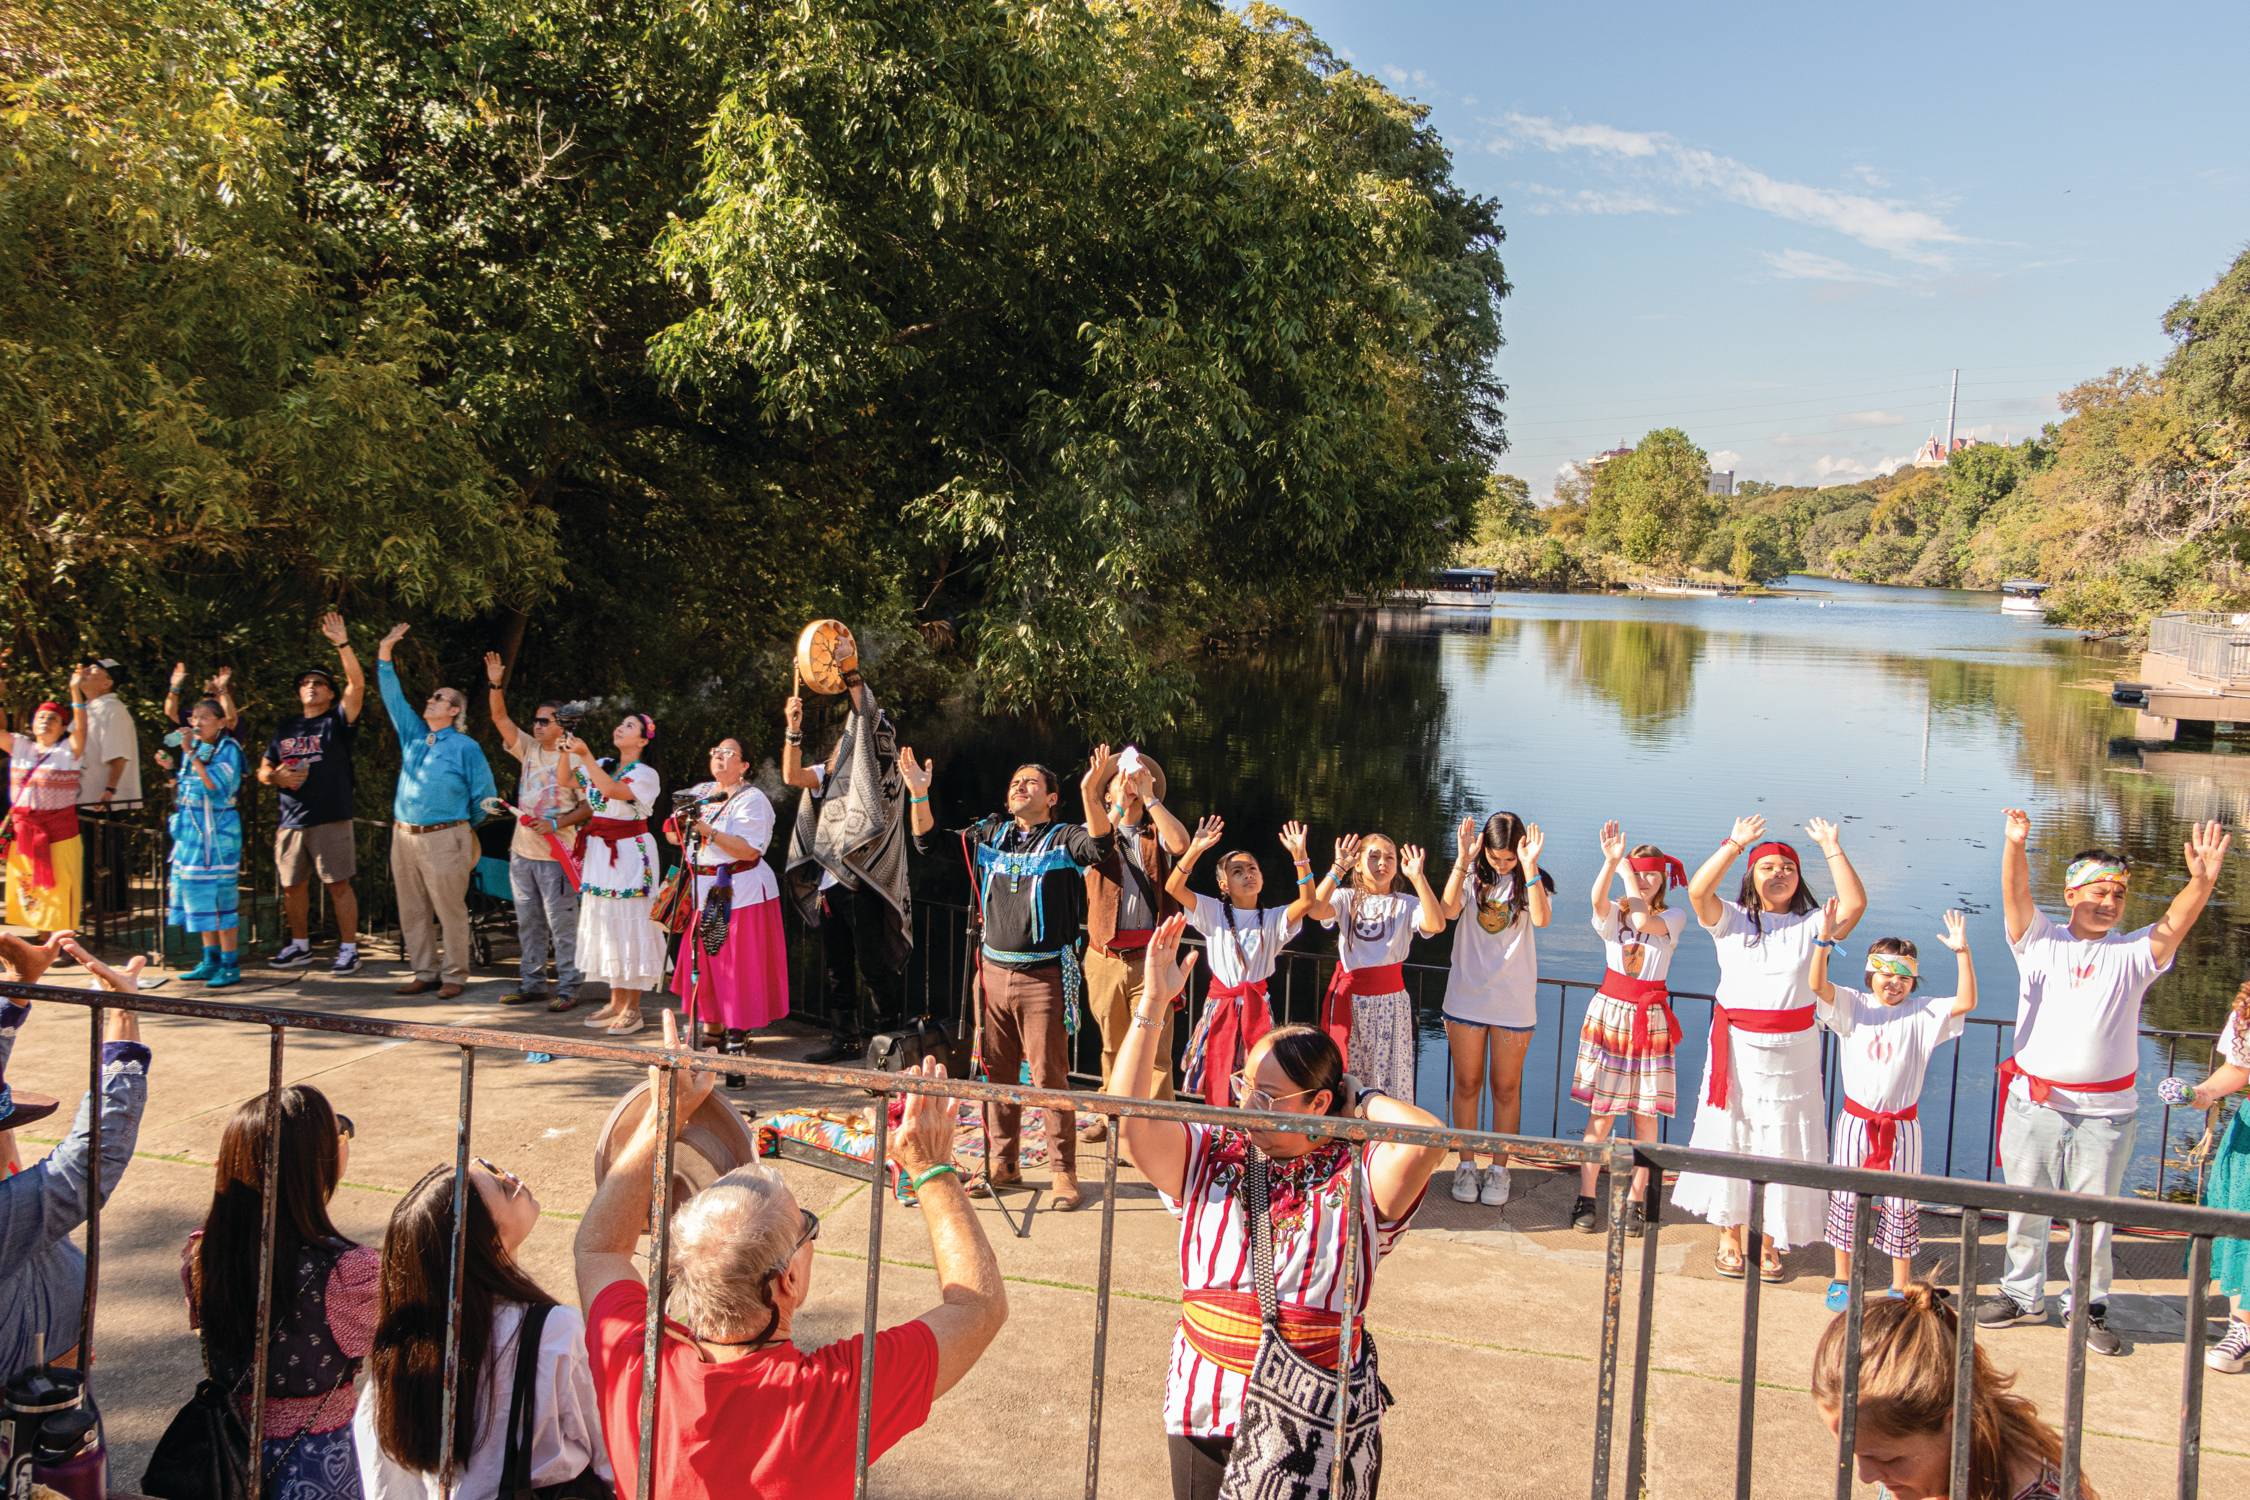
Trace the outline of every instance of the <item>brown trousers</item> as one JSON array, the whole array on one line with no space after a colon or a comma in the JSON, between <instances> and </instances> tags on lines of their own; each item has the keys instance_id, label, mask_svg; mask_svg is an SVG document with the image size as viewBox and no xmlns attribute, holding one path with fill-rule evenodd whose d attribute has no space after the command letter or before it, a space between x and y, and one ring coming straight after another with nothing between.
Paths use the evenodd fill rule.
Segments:
<instances>
[{"instance_id":1,"label":"brown trousers","mask_svg":"<svg viewBox=\"0 0 2250 1500\"><path fill-rule=\"evenodd\" d=\"M1084 960L1088 1005L1102 1036L1102 1090L1106 1092L1116 1056L1134 1023L1135 1010L1144 991L1145 953L1136 951L1114 956L1090 946ZM1161 1027L1154 1074L1156 1099L1173 1100L1174 1011L1167 1007Z\"/></svg>"},{"instance_id":2,"label":"brown trousers","mask_svg":"<svg viewBox=\"0 0 2250 1500\"><path fill-rule=\"evenodd\" d=\"M1028 970L1014 970L980 959L984 1011L983 1054L987 1070L994 1083L1017 1084L1021 1066L1027 1059L1033 1087L1068 1090L1069 1045L1064 1026L1063 980L1060 962L1047 962ZM1020 1169L1022 1106L994 1103L988 1110L994 1170L1007 1175ZM1075 1175L1076 1140L1074 1112L1048 1112L1046 1126L1051 1168Z\"/></svg>"},{"instance_id":3,"label":"brown trousers","mask_svg":"<svg viewBox=\"0 0 2250 1500\"><path fill-rule=\"evenodd\" d=\"M464 984L469 980L469 920L465 897L479 854L473 831L464 823L432 833L410 833L394 824L391 845L391 865L407 962L419 980L440 979L439 933L443 942L443 979Z\"/></svg>"}]
</instances>

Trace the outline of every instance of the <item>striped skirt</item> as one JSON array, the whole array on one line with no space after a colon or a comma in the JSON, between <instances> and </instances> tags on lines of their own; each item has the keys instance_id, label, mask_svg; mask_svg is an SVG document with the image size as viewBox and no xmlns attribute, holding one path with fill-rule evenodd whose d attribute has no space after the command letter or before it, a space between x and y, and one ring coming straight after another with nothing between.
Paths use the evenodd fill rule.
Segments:
<instances>
[{"instance_id":1,"label":"striped skirt","mask_svg":"<svg viewBox=\"0 0 2250 1500\"><path fill-rule=\"evenodd\" d=\"M1875 1222L1869 1226L1869 1245L1877 1253L1910 1260L1920 1248L1919 1207L1913 1199L1894 1197L1874 1199L1878 1210ZM1871 1147L1868 1123L1846 1112L1838 1117L1833 1138L1832 1163L1844 1167L1864 1167ZM1826 1240L1837 1249L1850 1250L1855 1215L1855 1194L1831 1192L1826 1219ZM1891 1169L1903 1173L1920 1173L1922 1163L1922 1130L1918 1120L1897 1121Z\"/></svg>"},{"instance_id":2,"label":"striped skirt","mask_svg":"<svg viewBox=\"0 0 2250 1500\"><path fill-rule=\"evenodd\" d=\"M1596 1114L1617 1115L1672 1116L1676 1109L1676 1040L1661 1007L1651 1007L1648 1014L1648 1047L1646 1053L1635 1053L1632 1043L1637 1007L1625 1000L1598 992L1589 1002L1581 1032L1570 1096Z\"/></svg>"}]
</instances>

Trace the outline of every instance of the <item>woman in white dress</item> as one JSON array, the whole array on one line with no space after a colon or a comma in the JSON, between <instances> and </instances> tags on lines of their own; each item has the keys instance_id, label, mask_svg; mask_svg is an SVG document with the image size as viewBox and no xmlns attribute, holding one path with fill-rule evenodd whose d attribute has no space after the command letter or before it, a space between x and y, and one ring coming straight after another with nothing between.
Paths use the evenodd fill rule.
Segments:
<instances>
[{"instance_id":1,"label":"woman in white dress","mask_svg":"<svg viewBox=\"0 0 2250 1500\"><path fill-rule=\"evenodd\" d=\"M659 872L659 848L646 823L657 807L661 786L657 771L641 761L656 732L653 720L643 713L623 715L611 736L617 757L599 761L584 740L572 734L561 742L565 754L576 760L575 775L593 817L578 829L582 879L577 962L583 978L607 984L610 1002L583 1023L613 1036L631 1035L642 1028L641 995L662 985L666 964L665 936L650 915Z\"/></svg>"},{"instance_id":2,"label":"woman in white dress","mask_svg":"<svg viewBox=\"0 0 2250 1500\"><path fill-rule=\"evenodd\" d=\"M1754 815L1736 820L1730 835L1688 880L1688 894L1698 920L1714 940L1720 971L1704 1080L1690 1144L1693 1148L1811 1162L1827 1161L1826 1109L1821 1087L1821 1053L1808 974L1815 945L1834 946L1821 932L1821 906L1803 879L1796 850L1785 842L1764 840L1766 820ZM1674 1205L1721 1227L1715 1269L1737 1280L1748 1272L1743 1236L1749 1213L1749 1183L1737 1179L1687 1172L1673 1186ZM1827 1198L1816 1189L1767 1185L1759 1273L1768 1282L1783 1280L1782 1251L1822 1239ZM1815 817L1803 829L1823 854L1837 890L1835 937L1848 934L1867 909L1864 888L1842 848L1835 824ZM1748 860L1736 901L1720 898L1717 885L1736 858L1747 852Z\"/></svg>"},{"instance_id":3,"label":"woman in white dress","mask_svg":"<svg viewBox=\"0 0 2250 1500\"><path fill-rule=\"evenodd\" d=\"M1393 1097L1411 1100L1415 1094L1415 1020L1402 969L1416 931L1435 937L1447 926L1442 903L1426 879L1424 850L1414 845L1399 846L1380 834L1348 835L1338 842L1331 871L1316 885L1308 913L1338 932L1339 963L1324 1000L1321 1026L1336 1042L1354 1076ZM1396 892L1402 875L1414 894Z\"/></svg>"}]
</instances>

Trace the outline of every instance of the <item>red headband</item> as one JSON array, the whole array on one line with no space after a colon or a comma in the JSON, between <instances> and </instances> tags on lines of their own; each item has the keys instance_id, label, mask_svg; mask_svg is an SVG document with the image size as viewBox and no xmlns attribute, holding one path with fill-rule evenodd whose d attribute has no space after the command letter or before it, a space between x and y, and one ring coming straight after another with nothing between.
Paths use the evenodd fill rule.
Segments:
<instances>
[{"instance_id":1,"label":"red headband","mask_svg":"<svg viewBox=\"0 0 2250 1500\"><path fill-rule=\"evenodd\" d=\"M1658 855L1631 857L1626 861L1628 868L1638 872L1667 871L1669 886L1684 886L1687 881L1687 873L1682 862L1676 856Z\"/></svg>"},{"instance_id":2,"label":"red headband","mask_svg":"<svg viewBox=\"0 0 2250 1500\"><path fill-rule=\"evenodd\" d=\"M59 717L69 717L61 704L52 700L47 700L39 704L34 713L52 712Z\"/></svg>"},{"instance_id":3,"label":"red headband","mask_svg":"<svg viewBox=\"0 0 2250 1500\"><path fill-rule=\"evenodd\" d=\"M1754 867L1762 857L1773 855L1786 859L1791 865L1801 867L1801 863L1797 851L1789 844L1779 841L1766 841L1748 850L1748 863Z\"/></svg>"}]
</instances>

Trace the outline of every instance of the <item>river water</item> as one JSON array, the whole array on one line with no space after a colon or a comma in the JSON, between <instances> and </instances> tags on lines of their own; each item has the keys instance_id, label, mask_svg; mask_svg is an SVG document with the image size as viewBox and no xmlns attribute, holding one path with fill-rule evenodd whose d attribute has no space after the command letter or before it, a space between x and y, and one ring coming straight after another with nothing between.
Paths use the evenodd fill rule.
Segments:
<instances>
[{"instance_id":1,"label":"river water","mask_svg":"<svg viewBox=\"0 0 2250 1500\"><path fill-rule=\"evenodd\" d=\"M1693 868L1747 812L1809 851L1801 824L1814 815L1837 820L1871 901L1851 948L1888 933L1915 939L1936 985L1950 986L1951 963L1935 941L1944 908L1968 911L1985 1017L2013 1018L2017 980L1998 913L2002 807L2031 810L2035 894L2059 914L2061 869L2075 850L2096 842L2126 850L2141 869L2128 923L2153 922L2184 877L2180 846L2190 819L2215 816L2237 825L2250 798L2250 756L2112 749L2133 718L2108 704L2107 684L2133 668L2131 655L1999 610L1997 594L1874 587L1800 577L1786 596L1752 599L1510 594L1488 613L1400 612L1334 618L1308 634L1207 664L1193 714L1148 745L1170 775L1169 804L1186 822L1213 811L1265 862L1268 893L1283 900L1291 879L1274 834L1290 816L1312 825L1316 861L1347 828L1425 844L1442 870L1456 820L1506 807L1543 826L1557 893L1554 924L1538 936L1541 974L1591 985L1603 969L1588 910L1602 821L1620 818L1630 840L1656 842ZM1922 1107L1930 1170L1983 1176L1990 1159L1992 1075L2007 1029L1975 1026L1933 1064ZM2215 1031L2250 955L2231 917L2239 888L2232 868L2173 970L2150 992L2144 1026ZM965 816L997 803L1009 767L1042 756L1074 780L1085 746L1027 724L984 723L919 736L940 757L940 804ZM1547 988L1526 1076L1525 1130L1577 1134L1585 1112L1558 1095L1588 991ZM2152 1086L2168 1070L2201 1077L2207 1046L2144 1041L2142 1143L2131 1186L2151 1190L2167 1122L2175 1152L2201 1116L2166 1117ZM1443 1115L1448 1084L1439 971L1422 977L1420 1101ZM1680 1139L1703 1071L1705 1007L1683 1003ZM1709 991L1717 978L1712 946L1691 923L1671 976L1679 991ZM922 870L927 895L959 900L958 864L941 850ZM1293 979L1291 1012L1305 1017L1317 994L1312 969ZM1415 959L1444 969L1451 934L1417 943ZM1334 942L1316 928L1295 946L1327 956ZM1816 859L1810 874L1818 895L1831 894Z\"/></svg>"}]
</instances>

